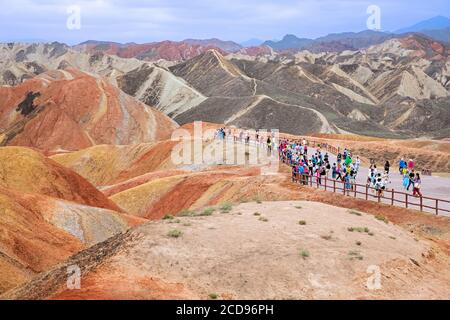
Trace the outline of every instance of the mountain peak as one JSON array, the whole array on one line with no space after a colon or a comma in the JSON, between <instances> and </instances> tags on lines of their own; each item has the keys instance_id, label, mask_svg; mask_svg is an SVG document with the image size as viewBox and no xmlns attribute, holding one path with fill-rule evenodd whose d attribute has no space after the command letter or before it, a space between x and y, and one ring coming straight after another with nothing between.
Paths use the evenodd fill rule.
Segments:
<instances>
[{"instance_id":1,"label":"mountain peak","mask_svg":"<svg viewBox=\"0 0 450 320\"><path fill-rule=\"evenodd\" d=\"M428 19L420 22L408 27L397 30L396 33L418 32L428 30L444 29L445 28L450 27L450 18L440 15Z\"/></svg>"}]
</instances>

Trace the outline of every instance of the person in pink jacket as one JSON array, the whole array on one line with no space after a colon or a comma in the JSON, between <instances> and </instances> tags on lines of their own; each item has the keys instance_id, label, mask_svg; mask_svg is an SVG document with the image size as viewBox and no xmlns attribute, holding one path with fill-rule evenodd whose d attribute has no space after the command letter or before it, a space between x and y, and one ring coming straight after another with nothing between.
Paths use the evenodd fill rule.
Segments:
<instances>
[{"instance_id":1,"label":"person in pink jacket","mask_svg":"<svg viewBox=\"0 0 450 320\"><path fill-rule=\"evenodd\" d=\"M411 158L408 163L408 168L409 170L413 170L414 168L414 162Z\"/></svg>"}]
</instances>

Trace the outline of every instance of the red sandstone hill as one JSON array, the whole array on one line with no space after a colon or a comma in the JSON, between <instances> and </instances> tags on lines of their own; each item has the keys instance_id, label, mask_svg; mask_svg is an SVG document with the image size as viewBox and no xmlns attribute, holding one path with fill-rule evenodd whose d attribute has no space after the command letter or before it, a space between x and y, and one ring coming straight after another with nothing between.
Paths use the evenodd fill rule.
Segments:
<instances>
[{"instance_id":1,"label":"red sandstone hill","mask_svg":"<svg viewBox=\"0 0 450 320\"><path fill-rule=\"evenodd\" d=\"M144 220L121 213L119 207L78 174L60 165L54 161L31 149L18 147L1 147L0 153L0 294L31 279L39 273L45 271L83 249L103 241L119 233L125 232L129 227L141 224Z\"/></svg>"},{"instance_id":2,"label":"red sandstone hill","mask_svg":"<svg viewBox=\"0 0 450 320\"><path fill-rule=\"evenodd\" d=\"M108 199L99 191L85 179L73 171L65 167L35 151L27 148L15 147L2 147L0 150L0 187L22 193L29 193L43 195L63 200L75 202L84 205L120 211L117 205Z\"/></svg>"},{"instance_id":3,"label":"red sandstone hill","mask_svg":"<svg viewBox=\"0 0 450 320\"><path fill-rule=\"evenodd\" d=\"M449 46L437 41L430 38L421 36L415 34L402 38L398 39L404 48L409 50L413 50L415 56L426 58L433 60L441 60L446 61L450 53L450 48Z\"/></svg>"},{"instance_id":4,"label":"red sandstone hill","mask_svg":"<svg viewBox=\"0 0 450 320\"><path fill-rule=\"evenodd\" d=\"M92 76L73 69L45 73L16 87L0 87L0 145L26 146L48 151L77 150L100 144L132 144L146 142L152 142L168 138L177 125L165 115L137 101L103 79Z\"/></svg>"},{"instance_id":5,"label":"red sandstone hill","mask_svg":"<svg viewBox=\"0 0 450 320\"><path fill-rule=\"evenodd\" d=\"M162 59L170 61L184 61L195 57L211 49L215 49L225 54L225 50L220 49L215 42L194 43L186 42L163 41L161 42L143 44L125 44L111 43L89 42L75 46L74 49L78 51L94 54L99 52L118 56L122 58L135 58L148 61L156 61Z\"/></svg>"}]
</instances>

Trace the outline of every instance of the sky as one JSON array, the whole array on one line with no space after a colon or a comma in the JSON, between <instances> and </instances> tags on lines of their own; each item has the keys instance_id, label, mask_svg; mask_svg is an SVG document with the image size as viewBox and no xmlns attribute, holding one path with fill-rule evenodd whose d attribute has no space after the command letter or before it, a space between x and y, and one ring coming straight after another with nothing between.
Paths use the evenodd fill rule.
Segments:
<instances>
[{"instance_id":1,"label":"sky","mask_svg":"<svg viewBox=\"0 0 450 320\"><path fill-rule=\"evenodd\" d=\"M331 33L367 30L368 6L375 5L381 9L381 31L392 31L415 24L420 21L439 15L450 17L450 0L368 0L209 0L77 0L0 0L0 42L13 41L57 41L74 44L89 40L144 43L165 40L179 41L188 38L204 39L217 38L241 42L254 38L265 40L281 39L285 34L294 34L300 37L314 38Z\"/></svg>"}]
</instances>

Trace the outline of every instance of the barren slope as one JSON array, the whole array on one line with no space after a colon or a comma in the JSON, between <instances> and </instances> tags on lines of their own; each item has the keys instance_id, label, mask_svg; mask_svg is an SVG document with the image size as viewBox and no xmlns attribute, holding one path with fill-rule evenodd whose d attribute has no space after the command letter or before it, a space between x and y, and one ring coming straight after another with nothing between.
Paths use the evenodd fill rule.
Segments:
<instances>
[{"instance_id":1,"label":"barren slope","mask_svg":"<svg viewBox=\"0 0 450 320\"><path fill-rule=\"evenodd\" d=\"M77 263L83 268L82 289L78 291L67 291L62 283L64 267L54 270L25 286L7 294L5 298L100 299L205 299L213 293L224 299L338 299L391 298L395 299L440 298L449 298L448 273L441 258L434 255L433 243L423 240L416 241L411 234L391 224L387 224L363 213L359 216L352 214L348 210L316 203L288 201L241 204L227 214L216 213L209 217L197 217L181 218L177 221L154 222L144 225L129 233L113 238L97 247L75 256L69 263ZM382 290L372 291L366 288L368 276L367 271L369 266L380 266ZM368 228L369 232L349 232L350 227ZM178 239L167 235L176 228L182 232ZM300 225L298 221L305 221L307 225Z\"/></svg>"}]
</instances>

